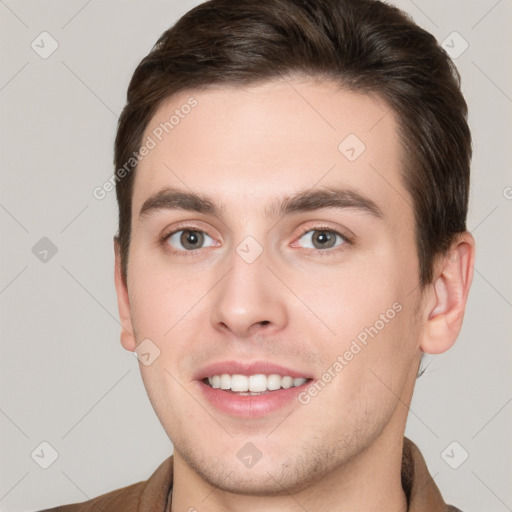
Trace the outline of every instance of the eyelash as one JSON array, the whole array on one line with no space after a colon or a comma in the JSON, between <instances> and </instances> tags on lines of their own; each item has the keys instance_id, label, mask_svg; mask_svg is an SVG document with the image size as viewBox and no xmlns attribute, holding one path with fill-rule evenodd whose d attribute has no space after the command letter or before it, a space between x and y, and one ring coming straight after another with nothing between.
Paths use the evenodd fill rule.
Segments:
<instances>
[{"instance_id":1,"label":"eyelash","mask_svg":"<svg viewBox=\"0 0 512 512\"><path fill-rule=\"evenodd\" d=\"M319 226L316 226L304 228L297 237L298 240L311 231L324 231L337 235L342 239L343 243L339 247L328 249L308 249L309 252L315 254L323 256L330 256L342 250L344 245L347 244L352 245L353 243L352 238L337 231L328 226L317 225ZM188 251L172 249L168 242L169 238L173 235L181 231L190 231L201 232L209 236L204 230L196 228L198 226L187 225L183 225L176 229L176 228L162 236L160 242L166 251L174 255L183 255L192 256L200 252L203 248L196 249Z\"/></svg>"}]
</instances>

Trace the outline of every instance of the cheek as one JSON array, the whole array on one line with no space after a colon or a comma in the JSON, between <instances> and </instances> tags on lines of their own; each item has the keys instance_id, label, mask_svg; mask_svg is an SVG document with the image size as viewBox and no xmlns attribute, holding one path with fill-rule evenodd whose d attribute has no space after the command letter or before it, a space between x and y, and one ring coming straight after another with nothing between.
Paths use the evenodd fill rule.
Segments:
<instances>
[{"instance_id":1,"label":"cheek","mask_svg":"<svg viewBox=\"0 0 512 512\"><path fill-rule=\"evenodd\" d=\"M194 411L194 403L192 402L188 393L184 392L184 382L173 367L168 364L168 354L164 351L158 359L149 366L145 366L141 365L141 375L148 397L157 416L167 432L170 438L174 440L177 432L183 431L187 432L187 427L198 420L193 417Z\"/></svg>"},{"instance_id":2,"label":"cheek","mask_svg":"<svg viewBox=\"0 0 512 512\"><path fill-rule=\"evenodd\" d=\"M381 375L394 386L399 384L393 373L406 374L417 351L418 327L415 317L417 294L412 293L416 280L416 267L412 265L404 269L400 256L389 253L361 259L357 264L334 271L329 269L313 275L304 282L302 291L304 300L328 328L319 332L317 349L323 353L326 370L354 382L364 379L375 384L377 379L369 370ZM316 283L315 288L310 285Z\"/></svg>"},{"instance_id":3,"label":"cheek","mask_svg":"<svg viewBox=\"0 0 512 512\"><path fill-rule=\"evenodd\" d=\"M142 255L135 251L131 256L129 274L130 305L132 314L132 321L138 336L160 339L164 339L172 334L173 329L194 307L204 294L208 284L208 273L204 271L184 272L182 267L174 267L162 264L159 258L150 258L148 254Z\"/></svg>"},{"instance_id":4,"label":"cheek","mask_svg":"<svg viewBox=\"0 0 512 512\"><path fill-rule=\"evenodd\" d=\"M346 265L337 265L313 268L303 273L304 277L296 278L294 290L297 290L306 305L318 315L330 329L333 335L342 339L351 339L366 328L380 320L380 316L389 311L388 317L394 318L397 306L393 309L394 304L403 300L407 287L404 283L408 278L400 275L399 266L392 257L385 258L377 254L373 257L363 258Z\"/></svg>"},{"instance_id":5,"label":"cheek","mask_svg":"<svg viewBox=\"0 0 512 512\"><path fill-rule=\"evenodd\" d=\"M361 310L352 305L353 310L358 319L350 319L350 313L340 315L343 319L336 324L337 336L331 341L320 348L324 353L324 367L318 383L319 391L313 393L320 398L303 397L304 401L311 400L311 415L323 417L326 431L338 431L340 425L345 425L348 433L352 427L355 433L379 428L387 423L396 407L400 407L400 399L406 404L408 391L415 376L415 368L417 328L412 317L412 304L397 302L392 303L391 308L377 307L375 311ZM381 310L384 317L380 318Z\"/></svg>"}]
</instances>

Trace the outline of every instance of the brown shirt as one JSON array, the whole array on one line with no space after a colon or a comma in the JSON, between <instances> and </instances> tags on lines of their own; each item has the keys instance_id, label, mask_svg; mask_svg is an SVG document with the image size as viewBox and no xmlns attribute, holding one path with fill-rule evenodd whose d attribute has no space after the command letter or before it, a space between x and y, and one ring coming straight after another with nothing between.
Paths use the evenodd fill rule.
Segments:
<instances>
[{"instance_id":1,"label":"brown shirt","mask_svg":"<svg viewBox=\"0 0 512 512\"><path fill-rule=\"evenodd\" d=\"M147 481L143 481L108 493L85 502L57 507L41 512L164 512L170 509L169 495L172 488L173 476L173 460L172 455L160 465ZM406 512L461 512L457 508L447 505L444 501L437 487L429 473L424 460L417 446L408 439L404 438L402 465L402 483L408 502L408 508Z\"/></svg>"}]
</instances>

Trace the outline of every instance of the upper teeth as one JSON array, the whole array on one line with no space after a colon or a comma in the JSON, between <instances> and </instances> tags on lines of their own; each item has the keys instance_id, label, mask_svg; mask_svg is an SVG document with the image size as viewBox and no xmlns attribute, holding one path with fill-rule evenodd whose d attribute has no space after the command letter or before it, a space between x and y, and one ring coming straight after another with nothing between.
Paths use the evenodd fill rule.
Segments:
<instances>
[{"instance_id":1,"label":"upper teeth","mask_svg":"<svg viewBox=\"0 0 512 512\"><path fill-rule=\"evenodd\" d=\"M221 374L208 377L209 384L214 388L219 388L223 390L230 390L238 392L263 392L267 390L277 390L281 388L287 389L293 386L300 386L308 380L305 378L294 378L290 376L283 376L276 374L265 375L259 374L249 376L237 374Z\"/></svg>"}]
</instances>

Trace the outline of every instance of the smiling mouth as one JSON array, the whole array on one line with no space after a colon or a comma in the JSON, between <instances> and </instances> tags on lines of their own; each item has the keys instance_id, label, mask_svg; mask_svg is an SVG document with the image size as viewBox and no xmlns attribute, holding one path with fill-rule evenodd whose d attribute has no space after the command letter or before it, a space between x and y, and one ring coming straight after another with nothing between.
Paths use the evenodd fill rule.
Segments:
<instances>
[{"instance_id":1,"label":"smiling mouth","mask_svg":"<svg viewBox=\"0 0 512 512\"><path fill-rule=\"evenodd\" d=\"M252 375L230 374L218 374L202 379L203 383L212 388L241 396L255 396L272 393L272 392L302 386L313 379L303 377L293 377L284 375L274 374L256 374Z\"/></svg>"}]
</instances>

